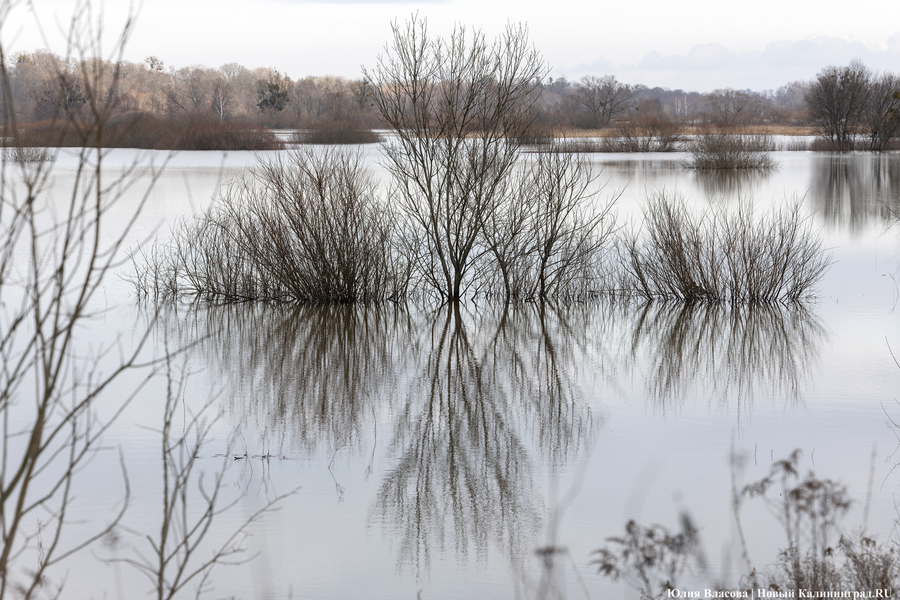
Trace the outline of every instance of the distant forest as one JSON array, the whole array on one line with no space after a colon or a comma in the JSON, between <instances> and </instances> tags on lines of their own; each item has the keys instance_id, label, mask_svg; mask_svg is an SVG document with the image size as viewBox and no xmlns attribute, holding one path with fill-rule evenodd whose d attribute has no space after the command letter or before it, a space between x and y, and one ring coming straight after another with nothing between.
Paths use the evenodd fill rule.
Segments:
<instances>
[{"instance_id":1,"label":"distant forest","mask_svg":"<svg viewBox=\"0 0 900 600\"><path fill-rule=\"evenodd\" d=\"M66 59L45 51L16 53L4 66L6 85L0 92L0 116L4 123L19 123L14 133L3 136L2 144L36 147L84 145L85 124L96 121L90 117L102 99L105 128L103 146L188 150L260 150L284 148L284 140L271 133L273 129L294 129L291 141L303 143L365 143L378 141L376 130L384 127L373 100L375 90L366 78L354 79L326 76L309 76L295 80L272 68L249 69L233 62L215 69L199 66L168 68L158 59L150 56L142 63ZM700 128L733 129L769 134L818 135L815 150L897 150L900 133L900 77L890 72L875 73L857 60L845 67L826 66L810 81L792 81L773 91L721 89L706 93L625 84L612 75L584 77L572 82L563 77L545 79L535 86L528 139L549 139L559 134L612 136L625 143L606 143L601 151L669 151L678 149L677 141Z\"/></svg>"},{"instance_id":2,"label":"distant forest","mask_svg":"<svg viewBox=\"0 0 900 600\"><path fill-rule=\"evenodd\" d=\"M361 128L379 128L379 119L369 99L369 84L365 80L326 76L309 76L295 80L272 68L249 69L233 62L214 69L196 65L178 69L167 67L158 58L150 57L142 63L120 62L117 112L141 111L158 115L233 120L271 128L316 128L339 122ZM656 115L687 124L709 123L741 125L777 124L782 125L802 125L806 123L805 97L811 82L793 81L776 90L762 91L722 89L707 93L626 84L609 75L602 77L588 76L576 81L550 77L541 87L535 115L538 124L569 129L596 129L615 125L639 113ZM19 123L41 121L76 112L87 99L79 64L45 51L17 53L7 66L15 116ZM105 72L115 72L107 63Z\"/></svg>"}]
</instances>

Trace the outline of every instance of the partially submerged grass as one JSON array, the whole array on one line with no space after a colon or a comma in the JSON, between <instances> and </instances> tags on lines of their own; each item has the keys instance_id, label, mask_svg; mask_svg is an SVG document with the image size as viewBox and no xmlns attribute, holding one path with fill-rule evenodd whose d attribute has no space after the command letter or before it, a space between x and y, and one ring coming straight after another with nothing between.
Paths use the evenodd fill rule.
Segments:
<instances>
[{"instance_id":1,"label":"partially submerged grass","mask_svg":"<svg viewBox=\"0 0 900 600\"><path fill-rule=\"evenodd\" d=\"M802 214L799 201L758 218L751 203L744 201L733 211L716 205L700 213L690 210L683 198L661 190L650 198L644 213L645 221L642 231L625 235L620 251L624 272L624 288L633 290L648 299L672 299L686 301L771 302L785 300L796 301L810 294L812 287L831 264L818 238L813 234L808 218Z\"/></svg>"},{"instance_id":2,"label":"partially submerged grass","mask_svg":"<svg viewBox=\"0 0 900 600\"><path fill-rule=\"evenodd\" d=\"M799 139L795 138L781 142L779 149L783 151L809 151L811 148L811 143L806 139Z\"/></svg>"}]
</instances>

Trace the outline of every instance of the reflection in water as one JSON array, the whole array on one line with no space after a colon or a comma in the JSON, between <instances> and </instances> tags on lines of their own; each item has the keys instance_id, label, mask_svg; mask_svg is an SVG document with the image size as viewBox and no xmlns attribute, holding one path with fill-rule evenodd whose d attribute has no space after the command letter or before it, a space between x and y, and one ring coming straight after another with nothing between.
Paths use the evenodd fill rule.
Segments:
<instances>
[{"instance_id":1,"label":"reflection in water","mask_svg":"<svg viewBox=\"0 0 900 600\"><path fill-rule=\"evenodd\" d=\"M485 377L496 386L508 385L510 397L531 432L535 444L551 464L563 465L576 456L581 448L590 444L592 433L599 427L577 381L580 372L588 369L587 375L598 375L609 361L602 361L592 356L598 341L608 338L605 334L612 321L594 306L578 305L562 307L548 303L528 304L497 307L496 330L486 350L484 364Z\"/></svg>"},{"instance_id":2,"label":"reflection in water","mask_svg":"<svg viewBox=\"0 0 900 600\"><path fill-rule=\"evenodd\" d=\"M649 178L670 172L681 168L681 161L674 159L642 160L634 159L604 160L603 153L595 156L601 157L597 162L605 169L610 169L633 177L638 176Z\"/></svg>"},{"instance_id":3,"label":"reflection in water","mask_svg":"<svg viewBox=\"0 0 900 600\"><path fill-rule=\"evenodd\" d=\"M810 198L816 210L830 226L847 229L857 238L873 220L893 220L900 212L900 156L889 154L860 153L856 154L828 154L817 157L813 164Z\"/></svg>"},{"instance_id":4,"label":"reflection in water","mask_svg":"<svg viewBox=\"0 0 900 600\"><path fill-rule=\"evenodd\" d=\"M716 397L728 407L733 398L736 415L751 411L754 397L781 398L797 403L806 376L818 361L819 347L825 335L822 325L803 305L774 303L734 306L729 304L697 303L678 304L651 302L635 308L636 322L627 352L633 364L643 369L650 399L660 408L679 406L692 394L708 394L710 398Z\"/></svg>"},{"instance_id":5,"label":"reflection in water","mask_svg":"<svg viewBox=\"0 0 900 600\"><path fill-rule=\"evenodd\" d=\"M434 548L444 549L450 536L460 563L471 549L483 557L491 543L504 552L512 563L521 564L533 546L542 523L532 484L532 471L536 463L564 464L589 442L598 424L575 379L581 368L591 368L589 335L597 332L588 327L591 312L582 306L560 311L546 304L501 306L468 320L457 303L428 318L432 325L430 350L425 344L416 380L395 423L392 447L400 458L379 489L373 513L401 540L399 562L426 571ZM527 445L523 437L530 432L534 445Z\"/></svg>"},{"instance_id":6,"label":"reflection in water","mask_svg":"<svg viewBox=\"0 0 900 600\"><path fill-rule=\"evenodd\" d=\"M256 431L270 452L312 454L317 451L332 452L339 448L352 448L361 441L362 433L372 431L377 406L388 397L410 354L414 325L408 312L391 304L378 305L355 305L283 307L238 305L208 306L195 312L196 320L181 324L192 329L182 333L200 341L199 349L207 354L208 361L229 385L224 402L246 428Z\"/></svg>"},{"instance_id":7,"label":"reflection in water","mask_svg":"<svg viewBox=\"0 0 900 600\"><path fill-rule=\"evenodd\" d=\"M485 558L491 542L516 561L528 550L540 520L532 485L532 460L520 437L516 409L504 388L484 375L458 303L454 303L435 315L429 332L433 342L429 348L424 347L420 371L395 419L391 447L398 457L395 465L382 481L372 512L394 535L399 543L398 563L412 566L417 574L428 571L433 551L452 547L461 563L473 548L479 558Z\"/></svg>"},{"instance_id":8,"label":"reflection in water","mask_svg":"<svg viewBox=\"0 0 900 600\"><path fill-rule=\"evenodd\" d=\"M694 184L705 198L730 198L739 199L754 198L758 196L758 191L767 178L771 175L772 170L742 169L691 169L691 173Z\"/></svg>"},{"instance_id":9,"label":"reflection in water","mask_svg":"<svg viewBox=\"0 0 900 600\"><path fill-rule=\"evenodd\" d=\"M650 400L660 408L680 407L688 396L709 391L740 416L750 411L756 394L797 401L807 373L816 363L824 329L802 306L774 304L739 306L729 304L603 302L565 306L547 304L495 305L469 313L458 303L434 311L393 305L306 307L209 306L190 313L190 319L167 318L184 343L198 339L194 353L204 353L215 374L231 384L224 397L228 409L250 432L254 429L272 453L314 456L323 470L339 448L370 460L366 475L372 472L374 431L385 457L378 462L387 466L369 509L368 521L379 525L392 540L399 566L424 575L439 552L452 552L457 563L498 550L519 572L538 543L546 515L533 479L545 468L561 468L584 455L600 429L596 389L588 396L584 387L598 381L615 388L642 372ZM390 419L386 427L376 419Z\"/></svg>"}]
</instances>

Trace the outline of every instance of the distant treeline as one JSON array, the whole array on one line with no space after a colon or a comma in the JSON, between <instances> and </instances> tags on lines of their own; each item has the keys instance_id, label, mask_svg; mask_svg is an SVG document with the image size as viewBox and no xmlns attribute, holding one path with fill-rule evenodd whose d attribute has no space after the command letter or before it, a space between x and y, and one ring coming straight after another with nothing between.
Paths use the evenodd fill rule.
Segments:
<instances>
[{"instance_id":1,"label":"distant treeline","mask_svg":"<svg viewBox=\"0 0 900 600\"><path fill-rule=\"evenodd\" d=\"M16 53L6 66L10 86L0 92L4 96L0 111L5 123L12 115L19 124L78 119L91 95L84 87L85 69L103 68L110 78L107 93L115 95L115 112L130 114L126 122L138 117L192 124L239 123L241 127L303 129L306 137L297 141L330 142L375 141L367 132L382 127L367 80L325 76L310 76L295 80L273 68L249 69L233 62L215 69L197 65L176 69L151 56L141 63L89 65L44 51ZM813 80L789 82L776 90L762 91L720 89L706 93L625 84L612 75L584 77L577 81L551 77L537 86L532 116L539 136L540 131L640 127L625 134L642 136L643 126L654 132L667 126L809 126L825 138L846 138L846 132L834 132L816 115L825 99L815 93L825 79L852 70L858 85L861 68L869 103L888 99L872 110L888 121L898 121L892 94L899 89L894 74L875 75L856 62L849 67L827 67ZM842 121L856 127L855 134L869 134L866 118L850 116ZM846 148L846 141L836 144Z\"/></svg>"},{"instance_id":2,"label":"distant treeline","mask_svg":"<svg viewBox=\"0 0 900 600\"><path fill-rule=\"evenodd\" d=\"M233 62L214 69L196 65L178 69L167 67L158 58L150 57L143 63L119 63L118 108L121 112L140 111L169 116L207 116L223 120L236 119L271 128L316 128L327 123L353 121L358 127L377 128L380 121L369 99L367 80L325 76L309 76L295 80L271 68L249 69ZM587 76L574 83L564 77L550 78L540 88L541 98L537 105L539 123L573 129L593 129L611 126L641 112L660 113L683 123L774 124L803 124L806 120L804 98L810 82L791 82L775 91L759 92L723 88L706 94L620 83L614 76ZM80 64L41 50L16 54L7 66L13 103L18 122L48 120L61 112L75 112L86 100Z\"/></svg>"}]
</instances>

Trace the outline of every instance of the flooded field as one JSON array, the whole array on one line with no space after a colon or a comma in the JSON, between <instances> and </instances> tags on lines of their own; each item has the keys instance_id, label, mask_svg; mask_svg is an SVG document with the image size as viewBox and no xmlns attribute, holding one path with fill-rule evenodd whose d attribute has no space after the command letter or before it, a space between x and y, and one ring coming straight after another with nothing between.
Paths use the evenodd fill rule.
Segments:
<instances>
[{"instance_id":1,"label":"flooded field","mask_svg":"<svg viewBox=\"0 0 900 600\"><path fill-rule=\"evenodd\" d=\"M753 565L768 566L787 544L783 529L761 501L745 500L737 528L731 490L767 476L773 463L800 449L800 469L846 483L853 505L838 529L847 535L863 530L885 542L894 528L900 480L898 442L900 329L896 313L900 290L900 155L777 152L777 170L727 177L682 168L680 154L592 154L606 196L622 192L615 209L620 226L638 226L647 193L663 189L682 195L698 208L752 199L762 209L801 200L833 261L810 302L752 306L625 301L504 305L482 300L441 307L423 302L369 306L297 307L252 304L149 307L134 303L127 262L117 267L93 302L103 311L77 332L84 347L130 348L150 328L142 360L172 354L170 376L183 386L168 392L165 371L138 368L119 379L96 408L100 418L111 415L132 390L142 387L103 437L103 449L74 480L72 541L110 517L129 497L121 528L62 563L66 597L135 597L153 585L131 562L152 558L148 538L158 532L164 504L160 432L164 414L174 414L176 430L197 414L210 431L196 462L186 514L202 515L203 499L194 480L211 490L218 472L221 507L194 559L200 563L258 511L276 502L237 538L245 551L212 571L203 588L211 598L638 598L637 591L598 575L594 552L632 520L677 530L683 512L698 526L711 577L734 586L746 571L739 537L742 530ZM167 234L170 223L206 208L219 186L255 162L252 154L183 152L170 159L129 238L130 248ZM135 209L141 180L110 213L112 232ZM66 189L76 165L65 153L57 159L52 190ZM113 174L136 157L161 161L164 157L122 150L109 155ZM373 173L383 175L375 146L364 149ZM199 578L184 586L183 597L192 596ZM695 572L692 586L713 584Z\"/></svg>"}]
</instances>

